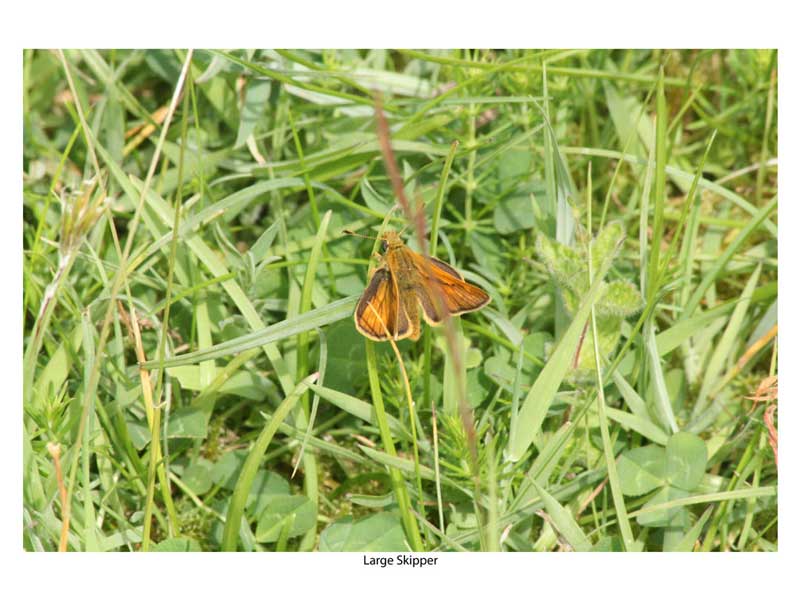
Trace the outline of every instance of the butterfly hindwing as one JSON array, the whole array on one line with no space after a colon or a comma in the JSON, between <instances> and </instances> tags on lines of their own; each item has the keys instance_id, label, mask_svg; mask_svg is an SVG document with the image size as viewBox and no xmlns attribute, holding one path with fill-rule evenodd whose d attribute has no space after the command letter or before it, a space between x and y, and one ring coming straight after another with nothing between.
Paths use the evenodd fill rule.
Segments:
<instances>
[{"instance_id":1,"label":"butterfly hindwing","mask_svg":"<svg viewBox=\"0 0 800 600\"><path fill-rule=\"evenodd\" d=\"M464 280L462 276L452 267L441 260L432 257L420 266L423 276L430 285L418 286L418 298L427 322L434 325L441 323L443 317L442 310L453 316L480 309L489 303L490 298L484 290ZM438 303L433 296L438 288L441 292L441 297Z\"/></svg>"}]
</instances>

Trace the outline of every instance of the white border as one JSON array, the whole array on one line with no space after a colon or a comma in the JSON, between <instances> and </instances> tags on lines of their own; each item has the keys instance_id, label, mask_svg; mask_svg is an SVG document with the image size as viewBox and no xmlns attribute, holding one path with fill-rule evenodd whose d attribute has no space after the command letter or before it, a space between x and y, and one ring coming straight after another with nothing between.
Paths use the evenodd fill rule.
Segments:
<instances>
[{"instance_id":1,"label":"white border","mask_svg":"<svg viewBox=\"0 0 800 600\"><path fill-rule=\"evenodd\" d=\"M6 217L0 220L4 277L12 282L2 301L5 404L1 435L4 476L14 473L17 481L0 498L5 589L16 589L30 597L132 597L157 596L233 598L284 595L331 597L428 597L452 595L487 598L513 590L530 597L642 598L790 596L781 590L795 588L790 565L798 564L797 410L800 394L795 368L781 370L781 460L779 553L773 554L685 555L671 554L627 555L594 554L444 555L438 567L410 572L406 569L378 570L362 566L358 554L258 555L38 555L21 553L21 403L21 290L13 290L13 281L21 282L21 49L25 47L528 47L779 47L780 191L780 259L791 268L799 255L797 157L798 58L795 20L781 3L621 2L522 3L518 2L369 2L225 3L207 4L143 0L133 3L51 1L12 5L5 9L3 72L10 83L2 95L4 194ZM780 281L781 365L793 365L797 359L798 279L792 271Z\"/></svg>"}]
</instances>

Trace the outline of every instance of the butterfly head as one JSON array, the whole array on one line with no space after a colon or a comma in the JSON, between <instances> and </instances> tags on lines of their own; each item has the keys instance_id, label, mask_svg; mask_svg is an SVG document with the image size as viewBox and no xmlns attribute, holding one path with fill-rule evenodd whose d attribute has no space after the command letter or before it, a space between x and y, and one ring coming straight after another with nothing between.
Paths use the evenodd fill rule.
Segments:
<instances>
[{"instance_id":1,"label":"butterfly head","mask_svg":"<svg viewBox=\"0 0 800 600\"><path fill-rule=\"evenodd\" d=\"M384 252L391 248L398 248L404 246L404 243L401 238L398 232L394 230L385 230L381 237L381 248Z\"/></svg>"}]
</instances>

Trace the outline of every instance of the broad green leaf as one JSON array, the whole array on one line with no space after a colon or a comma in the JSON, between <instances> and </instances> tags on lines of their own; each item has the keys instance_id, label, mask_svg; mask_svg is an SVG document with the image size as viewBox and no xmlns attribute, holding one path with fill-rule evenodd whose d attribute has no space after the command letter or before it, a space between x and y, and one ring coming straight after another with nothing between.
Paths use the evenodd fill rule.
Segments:
<instances>
[{"instance_id":1,"label":"broad green leaf","mask_svg":"<svg viewBox=\"0 0 800 600\"><path fill-rule=\"evenodd\" d=\"M627 451L621 454L618 460L618 473L622 490L625 495L639 496L655 489L665 484L665 452L663 448L653 445L649 445Z\"/></svg>"},{"instance_id":2,"label":"broad green leaf","mask_svg":"<svg viewBox=\"0 0 800 600\"><path fill-rule=\"evenodd\" d=\"M189 406L180 407L170 414L167 426L167 436L171 438L191 438L204 439L207 435L208 422L210 417L208 412L199 407Z\"/></svg>"},{"instance_id":3,"label":"broad green leaf","mask_svg":"<svg viewBox=\"0 0 800 600\"><path fill-rule=\"evenodd\" d=\"M484 372L493 382L502 387L508 392L512 392L517 371L513 365L507 360L501 356L495 355L486 360L484 367ZM523 370L521 371L519 384L523 388L527 388L531 385L532 377Z\"/></svg>"},{"instance_id":4,"label":"broad green leaf","mask_svg":"<svg viewBox=\"0 0 800 600\"><path fill-rule=\"evenodd\" d=\"M204 457L200 457L185 469L181 477L182 481L190 488L195 495L201 496L210 490L213 484L211 473L214 465Z\"/></svg>"},{"instance_id":5,"label":"broad green leaf","mask_svg":"<svg viewBox=\"0 0 800 600\"><path fill-rule=\"evenodd\" d=\"M666 446L666 465L665 476L672 485L687 491L692 491L699 485L704 475L707 461L707 453L705 443L696 435L686 432L679 432L672 436Z\"/></svg>"},{"instance_id":6,"label":"broad green leaf","mask_svg":"<svg viewBox=\"0 0 800 600\"><path fill-rule=\"evenodd\" d=\"M357 390L362 389L367 380L366 361L363 338L354 327L352 320L348 319L330 325L326 333L329 340L336 340L328 346L328 360L325 379L325 387L347 394L354 394Z\"/></svg>"},{"instance_id":7,"label":"broad green leaf","mask_svg":"<svg viewBox=\"0 0 800 600\"><path fill-rule=\"evenodd\" d=\"M688 510L683 506L674 506L676 507L666 508L644 513L637 516L637 521L640 525L650 527L671 527L684 528L688 526ZM652 507L663 504L667 502L684 498L688 496L689 492L670 486L662 487L642 508Z\"/></svg>"},{"instance_id":8,"label":"broad green leaf","mask_svg":"<svg viewBox=\"0 0 800 600\"><path fill-rule=\"evenodd\" d=\"M248 370L238 370L219 387L218 394L229 394L252 400L259 401L263 399L270 385L268 379L258 373ZM168 373L179 381L182 388L195 391L202 391L207 387L201 383L200 367L193 365L184 365L167 369ZM217 375L222 369L216 368L213 375Z\"/></svg>"},{"instance_id":9,"label":"broad green leaf","mask_svg":"<svg viewBox=\"0 0 800 600\"><path fill-rule=\"evenodd\" d=\"M257 514L263 509L263 503L272 496L279 495L287 495L291 492L288 481L276 473L262 469L258 471L254 477L250 492L246 501L247 507L256 507L251 511ZM246 452L240 450L225 453L210 469L210 476L214 484L219 485L228 490L233 490L246 458Z\"/></svg>"},{"instance_id":10,"label":"broad green leaf","mask_svg":"<svg viewBox=\"0 0 800 600\"><path fill-rule=\"evenodd\" d=\"M161 552L201 552L202 548L197 540L190 538L181 537L177 538L170 538L158 543L151 548L152 551Z\"/></svg>"},{"instance_id":11,"label":"broad green leaf","mask_svg":"<svg viewBox=\"0 0 800 600\"><path fill-rule=\"evenodd\" d=\"M531 229L536 225L536 221L531 200L527 195L514 195L501 201L496 207L494 211L494 224L495 228L499 234L505 235L522 230Z\"/></svg>"},{"instance_id":12,"label":"broad green leaf","mask_svg":"<svg viewBox=\"0 0 800 600\"><path fill-rule=\"evenodd\" d=\"M257 473L253 481L250 492L247 499L246 504L251 514L258 515L263 511L266 503L275 496L290 495L290 487L288 481L279 474L261 469Z\"/></svg>"},{"instance_id":13,"label":"broad green leaf","mask_svg":"<svg viewBox=\"0 0 800 600\"><path fill-rule=\"evenodd\" d=\"M468 238L469 243L474 255L481 267L482 267L492 274L504 273L507 267L505 255L504 254L494 238L476 231L473 231Z\"/></svg>"},{"instance_id":14,"label":"broad green leaf","mask_svg":"<svg viewBox=\"0 0 800 600\"><path fill-rule=\"evenodd\" d=\"M487 377L478 369L472 369L467 372L466 380L467 394L467 402L473 409L478 407L488 399L491 391L495 389Z\"/></svg>"},{"instance_id":15,"label":"broad green leaf","mask_svg":"<svg viewBox=\"0 0 800 600\"><path fill-rule=\"evenodd\" d=\"M625 552L625 547L622 540L619 536L603 536L591 549L592 552Z\"/></svg>"},{"instance_id":16,"label":"broad green leaf","mask_svg":"<svg viewBox=\"0 0 800 600\"><path fill-rule=\"evenodd\" d=\"M322 531L320 535L319 550L325 552L400 552L408 550L400 519L393 513L379 513L370 517L354 522L352 517L346 517L335 522Z\"/></svg>"},{"instance_id":17,"label":"broad green leaf","mask_svg":"<svg viewBox=\"0 0 800 600\"><path fill-rule=\"evenodd\" d=\"M314 526L316 519L316 510L312 501L307 496L291 495L281 495L272 497L266 504L258 519L256 531L256 540L263 543L273 542L277 541L283 527L290 521L289 537L295 537L303 534Z\"/></svg>"},{"instance_id":18,"label":"broad green leaf","mask_svg":"<svg viewBox=\"0 0 800 600\"><path fill-rule=\"evenodd\" d=\"M499 178L503 181L509 181L527 178L532 173L533 163L533 156L531 152L512 148L502 153L501 158L498 163L497 168L499 174Z\"/></svg>"},{"instance_id":19,"label":"broad green leaf","mask_svg":"<svg viewBox=\"0 0 800 600\"><path fill-rule=\"evenodd\" d=\"M226 489L231 490L234 488L236 480L246 457L244 451L230 451L224 453L213 465L210 471L210 475L214 483L222 486Z\"/></svg>"}]
</instances>

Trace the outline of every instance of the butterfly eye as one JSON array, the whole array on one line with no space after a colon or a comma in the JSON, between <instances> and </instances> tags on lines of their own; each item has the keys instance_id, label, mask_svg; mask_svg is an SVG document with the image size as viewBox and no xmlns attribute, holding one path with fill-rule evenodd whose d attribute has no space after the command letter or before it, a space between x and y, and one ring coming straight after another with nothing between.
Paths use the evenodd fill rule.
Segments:
<instances>
[{"instance_id":1,"label":"butterfly eye","mask_svg":"<svg viewBox=\"0 0 800 600\"><path fill-rule=\"evenodd\" d=\"M388 248L388 243L386 240L382 240L381 243L381 250L382 252L386 252Z\"/></svg>"}]
</instances>

